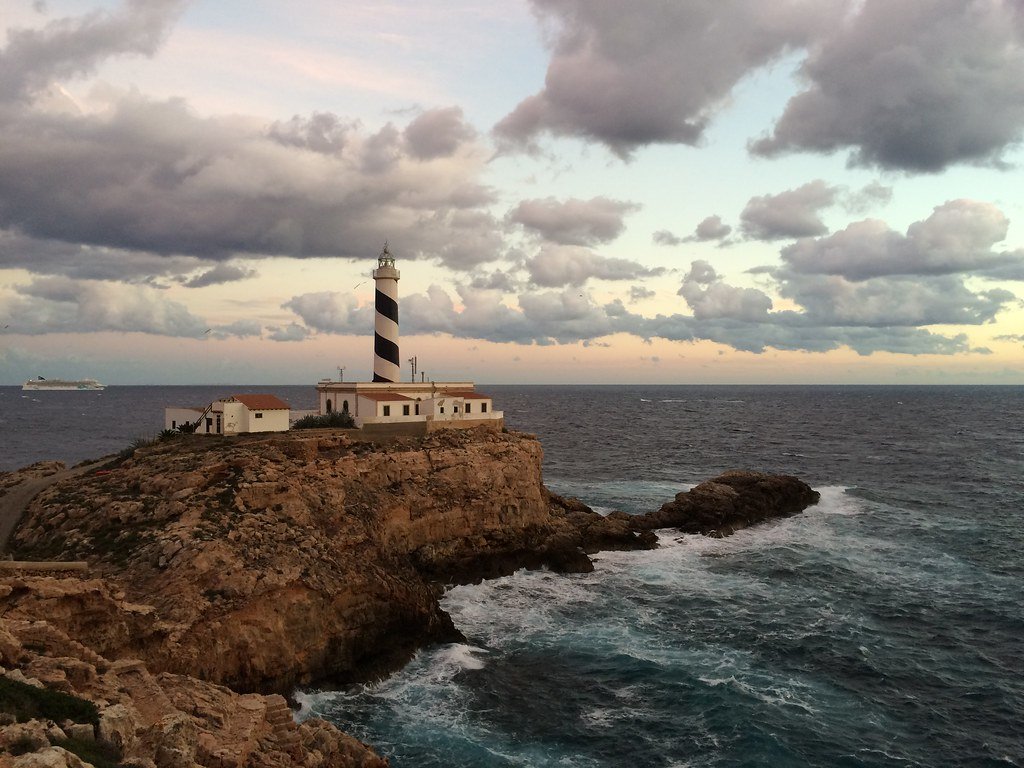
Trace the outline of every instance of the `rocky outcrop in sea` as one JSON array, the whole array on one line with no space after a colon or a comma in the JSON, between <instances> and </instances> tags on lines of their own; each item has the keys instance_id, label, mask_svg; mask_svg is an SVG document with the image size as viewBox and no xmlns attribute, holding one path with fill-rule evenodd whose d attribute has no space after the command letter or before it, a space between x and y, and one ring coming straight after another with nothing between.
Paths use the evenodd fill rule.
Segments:
<instances>
[{"instance_id":1,"label":"rocky outcrop in sea","mask_svg":"<svg viewBox=\"0 0 1024 768\"><path fill-rule=\"evenodd\" d=\"M599 515L581 502L551 494L542 484L540 442L526 434L452 430L375 445L340 432L182 438L154 444L89 475L56 483L34 500L13 540L16 558L39 560L82 560L90 563L87 579L12 576L0 580L0 609L9 635L22 645L3 658L47 685L58 683L106 707L136 708L130 719L140 758L156 754L144 736L167 717L188 720L197 735L187 765L375 765L376 757L326 724L311 724L288 743L296 762L260 762L277 743L265 736L277 715L257 715L280 701L266 696L320 681L340 684L377 677L404 663L419 646L462 637L437 600L443 586L506 574L523 567L585 573L593 568L589 555L604 549L650 549L658 544L652 529L669 526L718 536L773 516L794 514L817 498L799 479L729 472L645 516ZM130 696L115 696L119 681L100 683L115 665L129 662L174 706L147 712ZM41 636L69 638L31 646L23 633L35 623ZM241 735L226 736L222 730L237 721ZM189 709L189 699L215 702Z\"/></svg>"}]
</instances>

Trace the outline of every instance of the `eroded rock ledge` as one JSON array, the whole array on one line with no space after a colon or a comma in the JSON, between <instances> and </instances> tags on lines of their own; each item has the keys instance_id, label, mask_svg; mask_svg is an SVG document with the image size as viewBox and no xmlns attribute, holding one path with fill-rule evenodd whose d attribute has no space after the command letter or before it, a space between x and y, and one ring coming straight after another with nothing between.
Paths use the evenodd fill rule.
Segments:
<instances>
[{"instance_id":1,"label":"eroded rock ledge","mask_svg":"<svg viewBox=\"0 0 1024 768\"><path fill-rule=\"evenodd\" d=\"M437 599L443 585L507 574L521 567L546 567L563 572L585 572L594 568L587 555L605 549L645 549L658 545L652 529L669 526L718 536L773 516L790 515L817 501L817 494L797 479L732 472L701 485L646 516L598 515L583 503L547 492L541 480L542 447L532 435L479 431L448 431L377 445L331 431L217 438L187 438L159 443L106 470L55 484L35 499L13 541L16 558L89 561L90 579L0 578L0 615L13 622L42 620L104 661L135 659L158 681L188 676L191 685L230 686L224 695L283 692L320 680L342 683L375 677L402 664L422 645L461 638Z\"/></svg>"}]
</instances>

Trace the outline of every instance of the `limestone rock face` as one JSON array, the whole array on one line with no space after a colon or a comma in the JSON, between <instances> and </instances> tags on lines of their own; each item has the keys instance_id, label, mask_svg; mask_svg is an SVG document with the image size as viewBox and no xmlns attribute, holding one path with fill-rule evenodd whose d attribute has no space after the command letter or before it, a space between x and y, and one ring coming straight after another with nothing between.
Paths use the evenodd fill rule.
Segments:
<instances>
[{"instance_id":1,"label":"limestone rock face","mask_svg":"<svg viewBox=\"0 0 1024 768\"><path fill-rule=\"evenodd\" d=\"M438 603L436 585L505 574L523 566L583 571L593 568L585 552L608 546L654 546L653 540L549 494L541 482L541 444L529 435L453 430L379 445L328 432L241 436L234 438L184 437L142 449L119 466L52 486L35 499L14 539L18 557L87 560L95 577L51 600L46 609L50 621L110 658L139 657L155 670L188 674L245 691L284 691L315 680L356 681L396 667L423 643L461 638ZM36 616L46 587L41 584L33 595L9 596L11 615Z\"/></svg>"},{"instance_id":2,"label":"limestone rock face","mask_svg":"<svg viewBox=\"0 0 1024 768\"><path fill-rule=\"evenodd\" d=\"M820 494L795 477L744 471L729 471L688 491L677 494L674 500L663 505L659 510L636 517L628 522L636 530L673 527L685 533L697 533L719 537L726 536L738 530L774 518L792 516L819 501Z\"/></svg>"},{"instance_id":3,"label":"limestone rock face","mask_svg":"<svg viewBox=\"0 0 1024 768\"><path fill-rule=\"evenodd\" d=\"M61 629L42 620L25 621L0 617L0 629L15 647L18 666L5 672L7 677L54 690L94 703L98 714L95 724L80 722L55 723L38 719L0 726L0 765L27 766L80 766L87 765L58 744L67 735L98 742L122 756L121 764L162 768L304 768L314 766L345 768L384 768L388 763L361 743L321 720L296 725L283 697L242 694L191 677L168 674L153 675L141 660L109 660L67 636ZM72 586L73 579L38 584L49 599L59 598L61 585ZM35 591L37 579L20 580L16 587L22 591ZM4 751L20 753L11 759Z\"/></svg>"}]
</instances>

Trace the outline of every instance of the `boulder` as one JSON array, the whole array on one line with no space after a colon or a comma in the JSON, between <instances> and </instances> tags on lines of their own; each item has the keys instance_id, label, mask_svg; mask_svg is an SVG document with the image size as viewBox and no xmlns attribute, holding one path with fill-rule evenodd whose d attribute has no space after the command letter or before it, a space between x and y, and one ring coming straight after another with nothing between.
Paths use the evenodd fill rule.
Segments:
<instances>
[{"instance_id":1,"label":"boulder","mask_svg":"<svg viewBox=\"0 0 1024 768\"><path fill-rule=\"evenodd\" d=\"M817 503L821 495L796 477L745 471L730 471L702 483L688 491L677 494L674 500L663 505L659 510L634 517L629 523L636 531L673 527L684 533L694 533L720 537L726 536L740 529L776 518L792 516Z\"/></svg>"}]
</instances>

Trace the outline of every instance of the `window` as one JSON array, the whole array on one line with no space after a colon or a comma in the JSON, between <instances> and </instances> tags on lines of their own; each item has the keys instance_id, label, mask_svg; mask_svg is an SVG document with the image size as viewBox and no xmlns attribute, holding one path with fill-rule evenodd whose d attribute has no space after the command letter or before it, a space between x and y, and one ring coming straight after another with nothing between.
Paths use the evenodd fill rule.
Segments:
<instances>
[{"instance_id":1,"label":"window","mask_svg":"<svg viewBox=\"0 0 1024 768\"><path fill-rule=\"evenodd\" d=\"M488 409L486 404L488 403L485 402L481 403L481 411L482 413L486 413Z\"/></svg>"},{"instance_id":2,"label":"window","mask_svg":"<svg viewBox=\"0 0 1024 768\"><path fill-rule=\"evenodd\" d=\"M445 411L444 405L439 407L439 412L443 414Z\"/></svg>"},{"instance_id":3,"label":"window","mask_svg":"<svg viewBox=\"0 0 1024 768\"><path fill-rule=\"evenodd\" d=\"M467 413L467 414L471 412L471 403L467 402L466 404L465 402L465 413Z\"/></svg>"},{"instance_id":4,"label":"window","mask_svg":"<svg viewBox=\"0 0 1024 768\"><path fill-rule=\"evenodd\" d=\"M177 425L175 420L172 420L171 425L171 429L176 429Z\"/></svg>"},{"instance_id":5,"label":"window","mask_svg":"<svg viewBox=\"0 0 1024 768\"><path fill-rule=\"evenodd\" d=\"M257 412L253 415L255 419L262 419L263 417L263 413L261 412Z\"/></svg>"},{"instance_id":6,"label":"window","mask_svg":"<svg viewBox=\"0 0 1024 768\"><path fill-rule=\"evenodd\" d=\"M326 410L327 414L331 414L332 412L332 403L331 399L328 398L326 401Z\"/></svg>"},{"instance_id":7,"label":"window","mask_svg":"<svg viewBox=\"0 0 1024 768\"><path fill-rule=\"evenodd\" d=\"M406 416L410 415L410 406L408 405L403 405L403 415Z\"/></svg>"},{"instance_id":8,"label":"window","mask_svg":"<svg viewBox=\"0 0 1024 768\"><path fill-rule=\"evenodd\" d=\"M388 405L384 405L383 408L383 416L390 416L390 406Z\"/></svg>"},{"instance_id":9,"label":"window","mask_svg":"<svg viewBox=\"0 0 1024 768\"><path fill-rule=\"evenodd\" d=\"M418 415L420 414L420 407L418 401L415 406L415 414Z\"/></svg>"},{"instance_id":10,"label":"window","mask_svg":"<svg viewBox=\"0 0 1024 768\"><path fill-rule=\"evenodd\" d=\"M459 407L458 405L454 405L453 407L453 411L454 413L458 413L459 411Z\"/></svg>"},{"instance_id":11,"label":"window","mask_svg":"<svg viewBox=\"0 0 1024 768\"><path fill-rule=\"evenodd\" d=\"M344 413L348 413L349 411L349 404L347 400L344 400L343 403L342 408L342 412Z\"/></svg>"}]
</instances>

